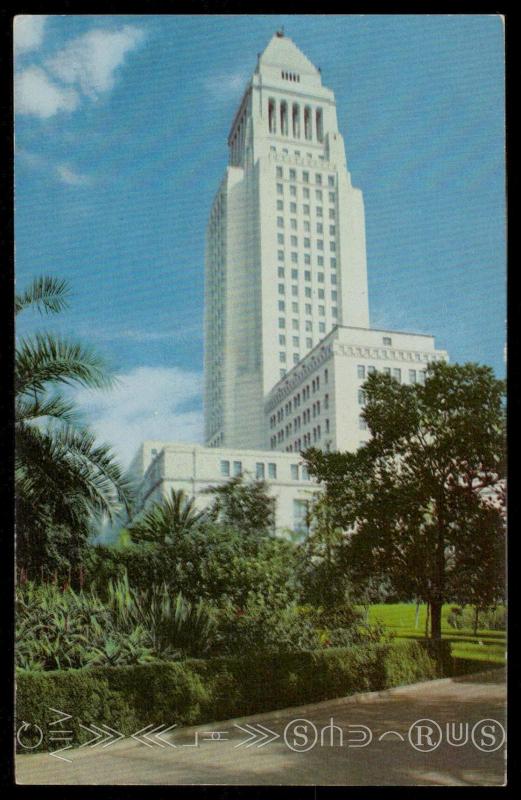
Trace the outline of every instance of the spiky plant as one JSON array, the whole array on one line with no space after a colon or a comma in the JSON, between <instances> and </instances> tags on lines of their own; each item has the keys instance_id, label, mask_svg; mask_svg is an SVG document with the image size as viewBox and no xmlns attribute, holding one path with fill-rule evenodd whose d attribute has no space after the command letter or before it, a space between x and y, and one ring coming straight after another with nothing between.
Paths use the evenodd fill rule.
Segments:
<instances>
[{"instance_id":1,"label":"spiky plant","mask_svg":"<svg viewBox=\"0 0 521 800\"><path fill-rule=\"evenodd\" d=\"M160 544L173 544L177 537L181 536L202 523L208 516L205 510L197 511L194 499L188 497L184 490L176 490L172 489L170 495L162 501L153 505L142 514L130 528L131 537L133 541L151 541Z\"/></svg>"}]
</instances>

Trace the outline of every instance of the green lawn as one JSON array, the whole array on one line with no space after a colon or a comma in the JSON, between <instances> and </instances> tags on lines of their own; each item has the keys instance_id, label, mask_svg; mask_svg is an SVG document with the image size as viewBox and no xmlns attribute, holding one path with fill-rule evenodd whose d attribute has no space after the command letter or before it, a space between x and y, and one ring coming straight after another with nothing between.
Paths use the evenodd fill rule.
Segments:
<instances>
[{"instance_id":1,"label":"green lawn","mask_svg":"<svg viewBox=\"0 0 521 800\"><path fill-rule=\"evenodd\" d=\"M456 671L464 671L472 669L472 662L481 662L483 666L487 665L494 666L505 664L506 648L506 640L505 631L499 631L484 629L479 629L476 637L471 629L456 630L448 625L447 617L450 612L451 606L445 605L442 611L442 638L452 641L452 656L459 661L455 664ZM379 621L398 638L416 638L425 636L426 610L426 604L420 607L418 627L415 627L416 607L415 603L399 603L397 604L376 604L371 606L369 610L369 622L374 623Z\"/></svg>"}]
</instances>

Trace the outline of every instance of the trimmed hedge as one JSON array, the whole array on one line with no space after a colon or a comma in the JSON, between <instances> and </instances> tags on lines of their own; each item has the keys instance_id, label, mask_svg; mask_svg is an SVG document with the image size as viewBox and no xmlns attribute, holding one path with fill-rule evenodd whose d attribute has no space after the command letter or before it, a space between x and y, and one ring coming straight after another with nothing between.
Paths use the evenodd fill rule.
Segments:
<instances>
[{"instance_id":1,"label":"trimmed hedge","mask_svg":"<svg viewBox=\"0 0 521 800\"><path fill-rule=\"evenodd\" d=\"M132 666L41 672L19 672L17 678L17 727L24 721L38 725L44 732L42 750L48 740L49 725L59 717L51 708L73 715L65 726L72 731L73 743L80 744L93 736L79 725L105 724L127 735L150 724L182 725L204 723L302 704L434 678L439 674L436 664L421 642L411 641L256 657L225 657L177 662L161 662Z\"/></svg>"}]
</instances>

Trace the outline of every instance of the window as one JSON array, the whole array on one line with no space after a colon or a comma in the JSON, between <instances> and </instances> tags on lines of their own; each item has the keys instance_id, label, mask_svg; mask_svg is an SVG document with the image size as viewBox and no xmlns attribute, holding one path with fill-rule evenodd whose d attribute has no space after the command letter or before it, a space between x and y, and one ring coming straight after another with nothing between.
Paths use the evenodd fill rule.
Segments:
<instances>
[{"instance_id":1,"label":"window","mask_svg":"<svg viewBox=\"0 0 521 800\"><path fill-rule=\"evenodd\" d=\"M284 227L284 222L283 217L279 217L281 216L277 217L277 226L280 227Z\"/></svg>"},{"instance_id":2,"label":"window","mask_svg":"<svg viewBox=\"0 0 521 800\"><path fill-rule=\"evenodd\" d=\"M291 218L290 223L291 229L296 230L297 228L297 221L295 218Z\"/></svg>"},{"instance_id":3,"label":"window","mask_svg":"<svg viewBox=\"0 0 521 800\"><path fill-rule=\"evenodd\" d=\"M304 534L308 532L308 500L294 499L293 502L293 525L296 532Z\"/></svg>"},{"instance_id":4,"label":"window","mask_svg":"<svg viewBox=\"0 0 521 800\"><path fill-rule=\"evenodd\" d=\"M230 475L230 462L227 460L221 460L220 465L220 471L222 475L226 477Z\"/></svg>"},{"instance_id":5,"label":"window","mask_svg":"<svg viewBox=\"0 0 521 800\"><path fill-rule=\"evenodd\" d=\"M374 366L368 366L367 371L368 375L375 374L376 372L376 367Z\"/></svg>"},{"instance_id":6,"label":"window","mask_svg":"<svg viewBox=\"0 0 521 800\"><path fill-rule=\"evenodd\" d=\"M319 283L324 283L324 273L320 273L322 272L318 273L317 274L317 278Z\"/></svg>"},{"instance_id":7,"label":"window","mask_svg":"<svg viewBox=\"0 0 521 800\"><path fill-rule=\"evenodd\" d=\"M296 186L292 185L290 187L290 195L294 197L296 197L297 194L297 190Z\"/></svg>"},{"instance_id":8,"label":"window","mask_svg":"<svg viewBox=\"0 0 521 800\"><path fill-rule=\"evenodd\" d=\"M326 419L325 421L325 425L326 433L329 433L330 431L330 424L329 419Z\"/></svg>"},{"instance_id":9,"label":"window","mask_svg":"<svg viewBox=\"0 0 521 800\"><path fill-rule=\"evenodd\" d=\"M268 477L271 479L276 479L277 477L277 465L274 463L268 463Z\"/></svg>"},{"instance_id":10,"label":"window","mask_svg":"<svg viewBox=\"0 0 521 800\"><path fill-rule=\"evenodd\" d=\"M277 193L279 194L283 194L283 184L279 183L277 183Z\"/></svg>"},{"instance_id":11,"label":"window","mask_svg":"<svg viewBox=\"0 0 521 800\"><path fill-rule=\"evenodd\" d=\"M306 253L305 255L304 253L304 262L306 265L310 265L311 263L311 258L310 254Z\"/></svg>"},{"instance_id":12,"label":"window","mask_svg":"<svg viewBox=\"0 0 521 800\"><path fill-rule=\"evenodd\" d=\"M331 219L335 219L335 210L334 208L330 208L329 211L329 218Z\"/></svg>"},{"instance_id":13,"label":"window","mask_svg":"<svg viewBox=\"0 0 521 800\"><path fill-rule=\"evenodd\" d=\"M392 341L391 337L383 337L383 345L386 346L392 346Z\"/></svg>"},{"instance_id":14,"label":"window","mask_svg":"<svg viewBox=\"0 0 521 800\"><path fill-rule=\"evenodd\" d=\"M336 252L336 244L334 241L330 241L329 243L329 247L331 252Z\"/></svg>"},{"instance_id":15,"label":"window","mask_svg":"<svg viewBox=\"0 0 521 800\"><path fill-rule=\"evenodd\" d=\"M365 366L361 365L358 365L357 368L357 375L359 379L364 379L365 377Z\"/></svg>"},{"instance_id":16,"label":"window","mask_svg":"<svg viewBox=\"0 0 521 800\"><path fill-rule=\"evenodd\" d=\"M302 174L302 178L304 183L309 183L309 172L305 171Z\"/></svg>"},{"instance_id":17,"label":"window","mask_svg":"<svg viewBox=\"0 0 521 800\"><path fill-rule=\"evenodd\" d=\"M323 267L324 263L324 259L323 256L319 256L321 255L317 256L317 265Z\"/></svg>"},{"instance_id":18,"label":"window","mask_svg":"<svg viewBox=\"0 0 521 800\"><path fill-rule=\"evenodd\" d=\"M305 232L309 233L310 231L310 224L309 220L304 220L303 223L303 227Z\"/></svg>"},{"instance_id":19,"label":"window","mask_svg":"<svg viewBox=\"0 0 521 800\"><path fill-rule=\"evenodd\" d=\"M291 202L290 205L290 213L297 213L297 206L296 202Z\"/></svg>"},{"instance_id":20,"label":"window","mask_svg":"<svg viewBox=\"0 0 521 800\"><path fill-rule=\"evenodd\" d=\"M277 236L277 240L278 244L284 244L284 234L280 233L278 233Z\"/></svg>"},{"instance_id":21,"label":"window","mask_svg":"<svg viewBox=\"0 0 521 800\"><path fill-rule=\"evenodd\" d=\"M309 271L305 271L304 275L305 279L305 281L311 281L311 272Z\"/></svg>"},{"instance_id":22,"label":"window","mask_svg":"<svg viewBox=\"0 0 521 800\"><path fill-rule=\"evenodd\" d=\"M311 332L312 330L312 321L309 321L309 320L305 322L305 329L306 331Z\"/></svg>"},{"instance_id":23,"label":"window","mask_svg":"<svg viewBox=\"0 0 521 800\"><path fill-rule=\"evenodd\" d=\"M283 328L285 328L285 319L283 318L279 318L278 321L278 327L282 329Z\"/></svg>"},{"instance_id":24,"label":"window","mask_svg":"<svg viewBox=\"0 0 521 800\"><path fill-rule=\"evenodd\" d=\"M291 262L294 263L298 263L298 253L293 251L292 250L291 257Z\"/></svg>"},{"instance_id":25,"label":"window","mask_svg":"<svg viewBox=\"0 0 521 800\"><path fill-rule=\"evenodd\" d=\"M383 370L383 374L389 376L391 375L391 369L388 367L384 367Z\"/></svg>"},{"instance_id":26,"label":"window","mask_svg":"<svg viewBox=\"0 0 521 800\"><path fill-rule=\"evenodd\" d=\"M299 311L299 307L297 302L292 302L292 312L294 313L298 313Z\"/></svg>"},{"instance_id":27,"label":"window","mask_svg":"<svg viewBox=\"0 0 521 800\"><path fill-rule=\"evenodd\" d=\"M279 301L278 303L278 307L279 311L285 311L285 302L283 301Z\"/></svg>"},{"instance_id":28,"label":"window","mask_svg":"<svg viewBox=\"0 0 521 800\"><path fill-rule=\"evenodd\" d=\"M325 290L323 289L318 289L318 298L320 299L324 299L325 297Z\"/></svg>"},{"instance_id":29,"label":"window","mask_svg":"<svg viewBox=\"0 0 521 800\"><path fill-rule=\"evenodd\" d=\"M290 180L296 180L296 170L294 169L290 169L289 172L289 176Z\"/></svg>"},{"instance_id":30,"label":"window","mask_svg":"<svg viewBox=\"0 0 521 800\"><path fill-rule=\"evenodd\" d=\"M298 348L299 346L299 337L294 336L292 339L293 345L293 346Z\"/></svg>"},{"instance_id":31,"label":"window","mask_svg":"<svg viewBox=\"0 0 521 800\"><path fill-rule=\"evenodd\" d=\"M393 368L392 372L393 378L394 378L399 381L401 381L401 369L399 368Z\"/></svg>"},{"instance_id":32,"label":"window","mask_svg":"<svg viewBox=\"0 0 521 800\"><path fill-rule=\"evenodd\" d=\"M280 376L281 378L285 376L286 374L286 369L282 368L281 370L280 368Z\"/></svg>"},{"instance_id":33,"label":"window","mask_svg":"<svg viewBox=\"0 0 521 800\"><path fill-rule=\"evenodd\" d=\"M298 364L298 363L300 360L300 356L298 353L294 353L293 356L293 361L294 365Z\"/></svg>"},{"instance_id":34,"label":"window","mask_svg":"<svg viewBox=\"0 0 521 800\"><path fill-rule=\"evenodd\" d=\"M298 245L298 240L297 236L292 235L290 238L290 243L292 247L297 247Z\"/></svg>"},{"instance_id":35,"label":"window","mask_svg":"<svg viewBox=\"0 0 521 800\"><path fill-rule=\"evenodd\" d=\"M318 200L322 202L323 198L323 195L322 190L317 190L319 189L315 190L315 196L316 200Z\"/></svg>"},{"instance_id":36,"label":"window","mask_svg":"<svg viewBox=\"0 0 521 800\"><path fill-rule=\"evenodd\" d=\"M330 266L332 269L336 269L337 264L336 257L331 257L330 260Z\"/></svg>"},{"instance_id":37,"label":"window","mask_svg":"<svg viewBox=\"0 0 521 800\"><path fill-rule=\"evenodd\" d=\"M279 261L283 261L284 259L284 251L282 250L278 250L278 259Z\"/></svg>"},{"instance_id":38,"label":"window","mask_svg":"<svg viewBox=\"0 0 521 800\"><path fill-rule=\"evenodd\" d=\"M285 294L285 288L284 284L278 284L278 293L281 294Z\"/></svg>"},{"instance_id":39,"label":"window","mask_svg":"<svg viewBox=\"0 0 521 800\"><path fill-rule=\"evenodd\" d=\"M279 335L279 345L281 346L285 346L286 344L286 339L285 335Z\"/></svg>"},{"instance_id":40,"label":"window","mask_svg":"<svg viewBox=\"0 0 521 800\"><path fill-rule=\"evenodd\" d=\"M312 311L312 307L311 304L306 304L305 307L305 313L311 315Z\"/></svg>"},{"instance_id":41,"label":"window","mask_svg":"<svg viewBox=\"0 0 521 800\"><path fill-rule=\"evenodd\" d=\"M282 178L283 176L283 170L281 166L277 166L276 169L276 175L278 178Z\"/></svg>"},{"instance_id":42,"label":"window","mask_svg":"<svg viewBox=\"0 0 521 800\"><path fill-rule=\"evenodd\" d=\"M299 323L298 319L293 319L292 322L292 329L295 330L299 330Z\"/></svg>"},{"instance_id":43,"label":"window","mask_svg":"<svg viewBox=\"0 0 521 800\"><path fill-rule=\"evenodd\" d=\"M367 430L367 423L365 419L364 418L360 416L359 419L359 429L362 430Z\"/></svg>"},{"instance_id":44,"label":"window","mask_svg":"<svg viewBox=\"0 0 521 800\"><path fill-rule=\"evenodd\" d=\"M419 371L417 376L418 382L419 384L424 385L425 383L425 379L426 375L425 371Z\"/></svg>"},{"instance_id":45,"label":"window","mask_svg":"<svg viewBox=\"0 0 521 800\"><path fill-rule=\"evenodd\" d=\"M409 382L413 384L416 383L416 370L409 370Z\"/></svg>"},{"instance_id":46,"label":"window","mask_svg":"<svg viewBox=\"0 0 521 800\"><path fill-rule=\"evenodd\" d=\"M329 408L329 394L326 393L324 397L324 408L327 409Z\"/></svg>"},{"instance_id":47,"label":"window","mask_svg":"<svg viewBox=\"0 0 521 800\"><path fill-rule=\"evenodd\" d=\"M291 275L292 279L297 280L298 278L298 270L296 269L292 269L291 271Z\"/></svg>"},{"instance_id":48,"label":"window","mask_svg":"<svg viewBox=\"0 0 521 800\"><path fill-rule=\"evenodd\" d=\"M303 207L303 212L305 215L309 215L310 213L310 206L307 204L306 203Z\"/></svg>"},{"instance_id":49,"label":"window","mask_svg":"<svg viewBox=\"0 0 521 800\"><path fill-rule=\"evenodd\" d=\"M309 199L310 196L310 192L309 188L304 187L303 190L303 198L305 199Z\"/></svg>"},{"instance_id":50,"label":"window","mask_svg":"<svg viewBox=\"0 0 521 800\"><path fill-rule=\"evenodd\" d=\"M312 339L310 338L306 338L306 347L309 349L313 348L312 347Z\"/></svg>"},{"instance_id":51,"label":"window","mask_svg":"<svg viewBox=\"0 0 521 800\"><path fill-rule=\"evenodd\" d=\"M304 247L306 248L310 248L310 239L306 237L304 239Z\"/></svg>"},{"instance_id":52,"label":"window","mask_svg":"<svg viewBox=\"0 0 521 800\"><path fill-rule=\"evenodd\" d=\"M325 316L325 307L321 305L319 305L318 308L318 312L320 316Z\"/></svg>"},{"instance_id":53,"label":"window","mask_svg":"<svg viewBox=\"0 0 521 800\"><path fill-rule=\"evenodd\" d=\"M330 225L329 228L329 232L330 236L335 236L336 234L336 226L334 225Z\"/></svg>"},{"instance_id":54,"label":"window","mask_svg":"<svg viewBox=\"0 0 521 800\"><path fill-rule=\"evenodd\" d=\"M307 465L303 464L301 467L301 479L304 480L309 480L309 473Z\"/></svg>"},{"instance_id":55,"label":"window","mask_svg":"<svg viewBox=\"0 0 521 800\"><path fill-rule=\"evenodd\" d=\"M280 278L284 278L285 272L284 267L278 267L278 277Z\"/></svg>"},{"instance_id":56,"label":"window","mask_svg":"<svg viewBox=\"0 0 521 800\"><path fill-rule=\"evenodd\" d=\"M260 462L259 462L257 463L256 464L256 478L262 481L265 477L265 467L264 463Z\"/></svg>"},{"instance_id":57,"label":"window","mask_svg":"<svg viewBox=\"0 0 521 800\"><path fill-rule=\"evenodd\" d=\"M284 351L280 351L279 354L279 360L281 363L285 363L286 361L286 354Z\"/></svg>"},{"instance_id":58,"label":"window","mask_svg":"<svg viewBox=\"0 0 521 800\"><path fill-rule=\"evenodd\" d=\"M317 245L317 249L319 250L323 250L323 240L319 239L318 238L316 243Z\"/></svg>"},{"instance_id":59,"label":"window","mask_svg":"<svg viewBox=\"0 0 521 800\"><path fill-rule=\"evenodd\" d=\"M337 284L337 276L334 274L332 274L330 278L332 284L335 285Z\"/></svg>"},{"instance_id":60,"label":"window","mask_svg":"<svg viewBox=\"0 0 521 800\"><path fill-rule=\"evenodd\" d=\"M325 333L325 323L323 322L319 322L319 333Z\"/></svg>"},{"instance_id":61,"label":"window","mask_svg":"<svg viewBox=\"0 0 521 800\"><path fill-rule=\"evenodd\" d=\"M242 473L242 462L240 461L234 461L233 464L233 473L236 477L241 475Z\"/></svg>"},{"instance_id":62,"label":"window","mask_svg":"<svg viewBox=\"0 0 521 800\"><path fill-rule=\"evenodd\" d=\"M360 405L364 405L366 401L366 395L364 391L362 390L358 390L358 404Z\"/></svg>"},{"instance_id":63,"label":"window","mask_svg":"<svg viewBox=\"0 0 521 800\"><path fill-rule=\"evenodd\" d=\"M298 480L299 478L299 468L298 464L292 464L290 465L291 479L294 480Z\"/></svg>"},{"instance_id":64,"label":"window","mask_svg":"<svg viewBox=\"0 0 521 800\"><path fill-rule=\"evenodd\" d=\"M316 231L318 234L322 234L323 232L323 224L321 223L317 223L316 227Z\"/></svg>"},{"instance_id":65,"label":"window","mask_svg":"<svg viewBox=\"0 0 521 800\"><path fill-rule=\"evenodd\" d=\"M323 184L322 183L322 176L320 173L316 173L315 178L316 183L319 185Z\"/></svg>"},{"instance_id":66,"label":"window","mask_svg":"<svg viewBox=\"0 0 521 800\"><path fill-rule=\"evenodd\" d=\"M323 215L323 211L322 207L318 206L317 208L316 206L316 213L317 217L322 217Z\"/></svg>"},{"instance_id":67,"label":"window","mask_svg":"<svg viewBox=\"0 0 521 800\"><path fill-rule=\"evenodd\" d=\"M334 176L330 175L328 177L328 184L330 187L334 187L335 183L335 181Z\"/></svg>"},{"instance_id":68,"label":"window","mask_svg":"<svg viewBox=\"0 0 521 800\"><path fill-rule=\"evenodd\" d=\"M337 291L335 290L333 291L331 291L331 298L333 302L337 302Z\"/></svg>"}]
</instances>

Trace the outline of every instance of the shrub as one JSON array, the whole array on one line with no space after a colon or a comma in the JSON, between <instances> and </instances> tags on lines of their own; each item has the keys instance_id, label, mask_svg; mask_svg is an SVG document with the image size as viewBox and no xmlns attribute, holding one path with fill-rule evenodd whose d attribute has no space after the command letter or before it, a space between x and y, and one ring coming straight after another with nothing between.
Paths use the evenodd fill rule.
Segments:
<instances>
[{"instance_id":1,"label":"shrub","mask_svg":"<svg viewBox=\"0 0 521 800\"><path fill-rule=\"evenodd\" d=\"M478 610L478 629L505 630L507 621L507 614L505 606L497 606L499 607ZM452 607L447 619L447 623L452 627L458 630L467 629L474 630L476 623L476 610L474 606L465 606L464 608L456 607Z\"/></svg>"},{"instance_id":2,"label":"shrub","mask_svg":"<svg viewBox=\"0 0 521 800\"><path fill-rule=\"evenodd\" d=\"M91 737L79 724L105 724L127 736L150 724L197 724L343 696L363 691L378 690L410 680L431 679L435 668L432 660L420 644L413 642L399 645L387 643L295 653L254 655L243 657L232 656L180 662L159 662L131 666L32 673L21 671L17 677L17 726L23 721L39 725L44 733L43 748L48 741L49 725L57 719L51 708L73 714L73 719L67 721L67 727L72 730L75 745Z\"/></svg>"}]
</instances>

